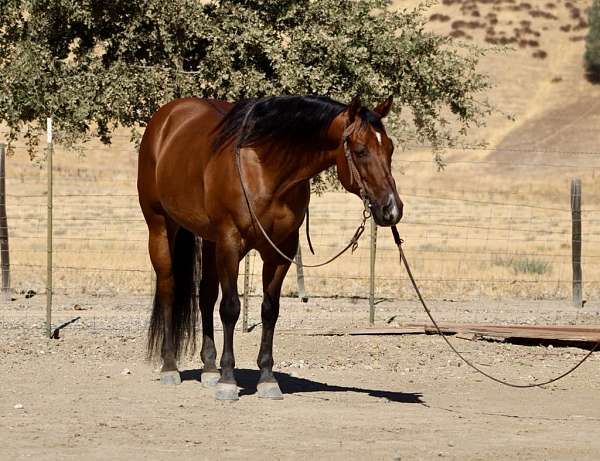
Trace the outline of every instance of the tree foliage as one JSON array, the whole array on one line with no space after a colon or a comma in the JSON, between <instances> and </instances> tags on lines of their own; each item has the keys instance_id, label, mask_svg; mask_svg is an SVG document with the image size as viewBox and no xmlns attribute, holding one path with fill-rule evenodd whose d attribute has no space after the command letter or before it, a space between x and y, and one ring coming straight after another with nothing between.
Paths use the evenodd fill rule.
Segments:
<instances>
[{"instance_id":1,"label":"tree foliage","mask_svg":"<svg viewBox=\"0 0 600 461\"><path fill-rule=\"evenodd\" d=\"M23 133L34 148L46 117L52 114L59 141L72 144L94 135L109 143L112 128L143 126L161 104L178 97L192 95L233 100L250 97L285 94L324 94L345 102L359 92L369 105L391 94L395 95L394 117L388 122L397 138L405 139L414 135L438 145L448 143L474 123L481 122L489 107L479 99L488 86L487 78L476 70L480 50L458 45L424 30L423 7L410 11L393 11L389 0L214 0L210 2L195 0L0 0L0 121L9 126L12 140ZM448 127L447 114L457 121L452 132Z\"/></svg>"},{"instance_id":2,"label":"tree foliage","mask_svg":"<svg viewBox=\"0 0 600 461\"><path fill-rule=\"evenodd\" d=\"M600 81L600 0L594 0L588 11L588 17L589 29L586 41L586 48L584 58L587 75L589 80L596 82Z\"/></svg>"}]
</instances>

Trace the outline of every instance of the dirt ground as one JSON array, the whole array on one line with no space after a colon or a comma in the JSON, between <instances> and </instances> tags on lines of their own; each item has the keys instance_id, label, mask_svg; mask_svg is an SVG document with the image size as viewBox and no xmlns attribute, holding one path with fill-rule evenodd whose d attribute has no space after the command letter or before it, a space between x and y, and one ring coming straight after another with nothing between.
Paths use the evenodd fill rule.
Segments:
<instances>
[{"instance_id":1,"label":"dirt ground","mask_svg":"<svg viewBox=\"0 0 600 461\"><path fill-rule=\"evenodd\" d=\"M54 317L56 325L79 315L81 319L63 330L59 341L42 338L45 299L38 296L26 301L22 296L0 310L0 320L4 333L0 339L2 390L0 397L0 459L165 459L173 456L202 459L295 459L306 457L329 459L600 459L600 356L598 352L570 377L542 389L516 390L491 383L458 363L437 336L309 336L302 333L307 328L366 326L366 300L312 299L305 305L294 299L283 299L281 325L275 341L276 370L285 396L283 401L260 401L256 395L257 372L255 362L260 336L260 325L247 334L236 333L237 374L241 398L237 403L218 402L199 382L199 358L187 358L182 365L183 385L168 388L159 384L157 366L144 361L145 326L149 299L57 298ZM523 383L546 379L570 367L585 353L583 349L518 345L453 339L469 358L493 374ZM458 301L432 303L440 319L470 321L503 321L599 324L599 307L574 310L565 302ZM380 326L421 319L416 304L405 300L379 303L377 321ZM259 299L252 299L249 325L255 325Z\"/></svg>"}]
</instances>

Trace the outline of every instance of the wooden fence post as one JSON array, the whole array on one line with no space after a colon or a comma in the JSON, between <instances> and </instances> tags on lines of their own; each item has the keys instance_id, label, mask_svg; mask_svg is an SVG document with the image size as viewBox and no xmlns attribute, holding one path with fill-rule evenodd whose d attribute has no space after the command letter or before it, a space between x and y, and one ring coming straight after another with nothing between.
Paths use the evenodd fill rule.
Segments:
<instances>
[{"instance_id":1,"label":"wooden fence post","mask_svg":"<svg viewBox=\"0 0 600 461\"><path fill-rule=\"evenodd\" d=\"M295 260L297 264L295 265L296 269L297 279L298 292L298 296L304 303L308 302L308 297L305 290L304 276L302 262L302 254L300 245L299 244Z\"/></svg>"},{"instance_id":2,"label":"wooden fence post","mask_svg":"<svg viewBox=\"0 0 600 461\"><path fill-rule=\"evenodd\" d=\"M243 302L242 325L242 332L248 332L248 315L249 307L250 273L250 252L244 258L245 267L244 274L244 281Z\"/></svg>"},{"instance_id":3,"label":"wooden fence post","mask_svg":"<svg viewBox=\"0 0 600 461\"><path fill-rule=\"evenodd\" d=\"M6 176L5 159L5 145L0 143L0 257L2 269L2 300L7 303L11 301L10 284L9 242L8 225L7 221L6 202L6 195L5 180Z\"/></svg>"},{"instance_id":4,"label":"wooden fence post","mask_svg":"<svg viewBox=\"0 0 600 461\"><path fill-rule=\"evenodd\" d=\"M571 184L571 200L572 222L572 260L573 276L572 287L573 305L576 307L582 307L582 279L581 256L582 237L581 228L581 180L578 178L573 178Z\"/></svg>"},{"instance_id":5,"label":"wooden fence post","mask_svg":"<svg viewBox=\"0 0 600 461\"><path fill-rule=\"evenodd\" d=\"M50 338L52 335L52 328L51 324L52 310L53 282L52 278L53 260L53 242L52 240L53 228L53 147L52 118L48 118L47 121L47 269L46 292L47 301L46 312L46 335Z\"/></svg>"},{"instance_id":6,"label":"wooden fence post","mask_svg":"<svg viewBox=\"0 0 600 461\"><path fill-rule=\"evenodd\" d=\"M370 251L370 262L369 285L369 322L372 326L374 324L375 316L375 268L376 252L377 230L377 226L373 218L371 218L371 228Z\"/></svg>"}]
</instances>

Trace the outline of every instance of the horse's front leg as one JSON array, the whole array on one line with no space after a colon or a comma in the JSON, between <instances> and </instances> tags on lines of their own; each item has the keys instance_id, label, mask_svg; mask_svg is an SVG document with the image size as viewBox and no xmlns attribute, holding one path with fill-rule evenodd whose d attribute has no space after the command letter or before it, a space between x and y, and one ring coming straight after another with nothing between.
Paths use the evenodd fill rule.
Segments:
<instances>
[{"instance_id":1,"label":"horse's front leg","mask_svg":"<svg viewBox=\"0 0 600 461\"><path fill-rule=\"evenodd\" d=\"M215 395L217 400L238 400L238 390L234 374L235 362L233 347L233 340L235 325L240 315L240 303L237 291L237 282L239 267L239 262L243 253L240 238L237 234L232 233L223 236L216 244L216 260L219 279L222 291L222 299L220 305L220 315L223 327L224 336L223 349L220 363L221 367L221 376L216 386Z\"/></svg>"},{"instance_id":2,"label":"horse's front leg","mask_svg":"<svg viewBox=\"0 0 600 461\"><path fill-rule=\"evenodd\" d=\"M260 369L260 376L257 389L259 398L282 399L283 396L272 370L274 362L272 352L274 331L279 313L281 287L291 263L274 252L263 256L264 261L262 274L264 298L261 306L262 328L262 335L260 349L258 356L257 363ZM298 235L296 231L280 248L288 257L293 258L297 251Z\"/></svg>"}]
</instances>

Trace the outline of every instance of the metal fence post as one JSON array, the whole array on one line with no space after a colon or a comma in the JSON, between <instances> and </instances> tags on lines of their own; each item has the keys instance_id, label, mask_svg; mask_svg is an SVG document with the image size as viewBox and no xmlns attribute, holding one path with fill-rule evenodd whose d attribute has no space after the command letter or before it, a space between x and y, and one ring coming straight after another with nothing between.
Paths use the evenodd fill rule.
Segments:
<instances>
[{"instance_id":1,"label":"metal fence post","mask_svg":"<svg viewBox=\"0 0 600 461\"><path fill-rule=\"evenodd\" d=\"M582 237L581 230L581 180L578 178L573 178L571 184L571 200L572 222L572 262L573 276L572 287L573 305L576 307L582 307L582 279L581 256Z\"/></svg>"},{"instance_id":2,"label":"metal fence post","mask_svg":"<svg viewBox=\"0 0 600 461\"><path fill-rule=\"evenodd\" d=\"M10 302L11 298L10 287L10 274L9 251L9 238L6 205L6 197L5 180L6 176L5 159L5 144L0 144L0 257L2 269L2 298L4 302Z\"/></svg>"},{"instance_id":3,"label":"metal fence post","mask_svg":"<svg viewBox=\"0 0 600 461\"><path fill-rule=\"evenodd\" d=\"M243 305L242 322L242 332L248 332L248 321L249 301L250 279L250 254L248 253L244 259L245 264L244 277Z\"/></svg>"},{"instance_id":4,"label":"metal fence post","mask_svg":"<svg viewBox=\"0 0 600 461\"><path fill-rule=\"evenodd\" d=\"M46 335L50 338L52 335L52 326L51 328L53 286L52 273L53 266L52 257L53 244L52 240L53 228L53 162L52 164L53 153L52 118L48 118L47 121L47 269L46 292L47 301L46 312Z\"/></svg>"},{"instance_id":5,"label":"metal fence post","mask_svg":"<svg viewBox=\"0 0 600 461\"><path fill-rule=\"evenodd\" d=\"M369 284L369 322L372 326L374 324L375 316L375 268L376 252L377 230L377 226L372 217L371 219L371 228L370 251L370 261Z\"/></svg>"}]
</instances>

